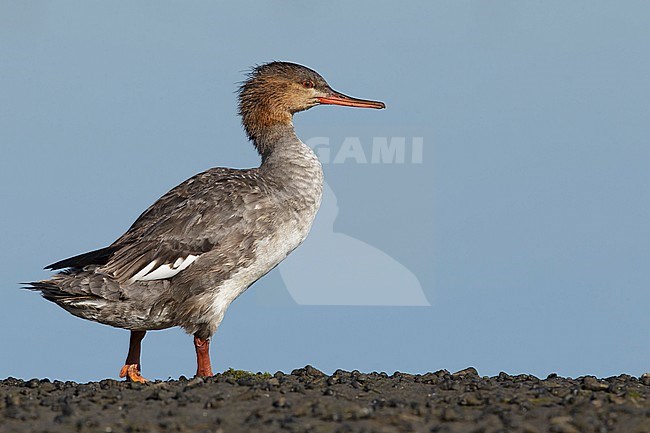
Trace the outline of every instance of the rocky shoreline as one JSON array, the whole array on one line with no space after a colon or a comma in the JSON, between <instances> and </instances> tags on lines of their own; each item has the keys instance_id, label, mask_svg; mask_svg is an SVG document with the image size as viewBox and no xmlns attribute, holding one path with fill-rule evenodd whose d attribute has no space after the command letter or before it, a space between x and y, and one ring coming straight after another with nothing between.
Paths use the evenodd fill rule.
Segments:
<instances>
[{"instance_id":1,"label":"rocky shoreline","mask_svg":"<svg viewBox=\"0 0 650 433\"><path fill-rule=\"evenodd\" d=\"M528 375L481 377L473 367L454 373L443 370L422 375L348 372L340 370L329 376L308 365L287 374L250 373L232 370L206 379L198 378L136 384L110 380L83 384L35 379L25 381L11 378L0 380L0 432L244 432L410 432L520 432L533 433L556 432L616 432L635 433L650 432L650 376L635 377L623 375L603 379L587 376L574 379L551 375L544 380Z\"/></svg>"}]
</instances>

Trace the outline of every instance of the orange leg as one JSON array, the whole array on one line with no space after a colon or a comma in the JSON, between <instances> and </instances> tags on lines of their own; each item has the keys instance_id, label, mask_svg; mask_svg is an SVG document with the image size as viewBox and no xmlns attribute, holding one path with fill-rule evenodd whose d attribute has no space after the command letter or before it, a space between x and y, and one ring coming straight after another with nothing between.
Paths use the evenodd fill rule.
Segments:
<instances>
[{"instance_id":1,"label":"orange leg","mask_svg":"<svg viewBox=\"0 0 650 433\"><path fill-rule=\"evenodd\" d=\"M145 337L146 331L131 331L130 336L129 351L125 363L120 372L119 377L124 378L124 377L133 382L144 383L148 381L140 375L141 367L140 361L141 345L141 340Z\"/></svg>"},{"instance_id":2,"label":"orange leg","mask_svg":"<svg viewBox=\"0 0 650 433\"><path fill-rule=\"evenodd\" d=\"M197 369L196 376L204 377L213 376L210 359L209 350L210 339L201 339L195 335L194 338L194 344L196 352L197 360Z\"/></svg>"}]
</instances>

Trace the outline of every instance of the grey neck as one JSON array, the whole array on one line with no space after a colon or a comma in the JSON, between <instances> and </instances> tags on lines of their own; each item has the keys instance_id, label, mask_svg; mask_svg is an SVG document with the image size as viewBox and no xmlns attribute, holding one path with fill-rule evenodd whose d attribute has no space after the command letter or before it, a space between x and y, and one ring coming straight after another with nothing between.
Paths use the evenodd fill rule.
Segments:
<instances>
[{"instance_id":1,"label":"grey neck","mask_svg":"<svg viewBox=\"0 0 650 433\"><path fill-rule=\"evenodd\" d=\"M257 148L263 148L267 150L262 156L262 163L260 169L266 172L303 172L308 175L319 175L315 177L322 177L322 170L321 165L313 151L298 138L292 124L279 124L271 127L266 130L264 135L256 140L255 144Z\"/></svg>"},{"instance_id":2,"label":"grey neck","mask_svg":"<svg viewBox=\"0 0 650 433\"><path fill-rule=\"evenodd\" d=\"M278 125L268 129L264 135L264 140L269 140L262 144L269 150L262 158L262 163L259 169L260 174L271 184L275 185L280 194L287 194L297 208L308 208L312 210L303 215L310 223L316 210L319 206L322 195L323 181L323 175L321 163L311 149L296 136L293 126L289 125Z\"/></svg>"}]
</instances>

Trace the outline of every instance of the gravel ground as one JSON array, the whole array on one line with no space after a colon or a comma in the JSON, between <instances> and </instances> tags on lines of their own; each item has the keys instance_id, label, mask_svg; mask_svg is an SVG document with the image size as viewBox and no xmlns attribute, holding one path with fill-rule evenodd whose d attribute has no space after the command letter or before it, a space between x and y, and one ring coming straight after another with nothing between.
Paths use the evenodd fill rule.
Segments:
<instances>
[{"instance_id":1,"label":"gravel ground","mask_svg":"<svg viewBox=\"0 0 650 433\"><path fill-rule=\"evenodd\" d=\"M268 432L426 432L618 432L633 433L650 432L650 375L640 378L624 375L602 379L587 376L575 379L552 376L542 380L529 375L482 377L472 367L452 374L444 370L422 375L348 372L339 370L329 377L311 366L288 373L254 374L238 371L229 371L207 379L198 378L138 384L107 380L82 384L34 379L27 381L10 378L0 381L0 432L7 432Z\"/></svg>"}]
</instances>

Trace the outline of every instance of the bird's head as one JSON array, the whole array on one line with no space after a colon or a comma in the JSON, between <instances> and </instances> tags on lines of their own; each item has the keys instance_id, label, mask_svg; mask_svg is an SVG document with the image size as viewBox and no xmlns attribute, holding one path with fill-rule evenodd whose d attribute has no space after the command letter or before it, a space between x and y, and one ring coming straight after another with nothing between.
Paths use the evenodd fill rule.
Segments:
<instances>
[{"instance_id":1,"label":"bird's head","mask_svg":"<svg viewBox=\"0 0 650 433\"><path fill-rule=\"evenodd\" d=\"M338 105L365 108L386 108L383 102L365 100L349 97L332 89L322 76L307 67L293 63L276 61L258 66L252 69L247 80L243 82L239 89L239 112L241 116L247 133L251 139L255 140L264 127L277 123L290 123L294 113L308 109L318 105Z\"/></svg>"}]
</instances>

